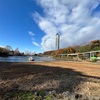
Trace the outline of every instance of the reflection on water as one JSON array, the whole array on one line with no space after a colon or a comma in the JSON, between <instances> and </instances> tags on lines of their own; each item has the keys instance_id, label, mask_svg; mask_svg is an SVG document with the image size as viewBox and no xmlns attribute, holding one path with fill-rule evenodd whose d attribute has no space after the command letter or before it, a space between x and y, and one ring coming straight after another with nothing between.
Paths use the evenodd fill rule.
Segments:
<instances>
[{"instance_id":1,"label":"reflection on water","mask_svg":"<svg viewBox=\"0 0 100 100\"><path fill-rule=\"evenodd\" d=\"M31 56L10 56L8 57L0 57L0 62L28 62L29 61L29 57ZM36 62L45 61L53 61L54 59L50 57L42 57L36 56L32 56L35 60Z\"/></svg>"}]
</instances>

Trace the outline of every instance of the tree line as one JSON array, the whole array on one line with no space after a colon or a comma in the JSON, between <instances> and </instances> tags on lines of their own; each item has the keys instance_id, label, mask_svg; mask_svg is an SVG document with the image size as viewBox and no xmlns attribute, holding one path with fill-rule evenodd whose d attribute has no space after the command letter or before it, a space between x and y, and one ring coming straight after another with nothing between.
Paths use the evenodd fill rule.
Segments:
<instances>
[{"instance_id":1,"label":"tree line","mask_svg":"<svg viewBox=\"0 0 100 100\"><path fill-rule=\"evenodd\" d=\"M94 40L88 43L83 45L73 46L68 47L61 49L57 50L49 51L44 52L44 56L45 55L55 56L55 57L59 55L60 54L64 54L77 53L87 52L91 51L100 50L100 40Z\"/></svg>"},{"instance_id":2,"label":"tree line","mask_svg":"<svg viewBox=\"0 0 100 100\"><path fill-rule=\"evenodd\" d=\"M21 53L17 47L14 51L11 47L12 46L7 46L5 47L0 47L0 56L4 57L5 56L21 56L25 54L23 53Z\"/></svg>"}]
</instances>

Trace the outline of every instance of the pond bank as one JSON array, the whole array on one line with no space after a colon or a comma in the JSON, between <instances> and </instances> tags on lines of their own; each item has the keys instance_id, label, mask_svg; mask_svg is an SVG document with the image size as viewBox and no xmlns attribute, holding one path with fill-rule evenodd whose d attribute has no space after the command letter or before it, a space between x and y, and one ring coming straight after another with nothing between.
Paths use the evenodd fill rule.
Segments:
<instances>
[{"instance_id":1,"label":"pond bank","mask_svg":"<svg viewBox=\"0 0 100 100\"><path fill-rule=\"evenodd\" d=\"M95 64L87 62L76 62L58 61L53 61L51 62L28 62L18 63L14 63L8 62L10 63L4 62L0 63L0 94L1 96L3 92L3 97L1 98L6 98L6 97L8 93L8 98L13 97L12 95L16 94L15 97L18 93L20 96L20 92L23 95L28 92L28 95L32 96L31 95L30 93L32 93L35 95L37 95L38 91L42 91L43 95L46 90L47 92L47 94L53 91L54 91L57 96L61 95L65 93L69 93L72 95L70 96L75 96L77 93L80 98L79 94L88 97L100 97L100 65ZM11 99L14 100L16 99ZM17 98L16 100L18 100ZM31 100L30 98L29 100Z\"/></svg>"}]
</instances>

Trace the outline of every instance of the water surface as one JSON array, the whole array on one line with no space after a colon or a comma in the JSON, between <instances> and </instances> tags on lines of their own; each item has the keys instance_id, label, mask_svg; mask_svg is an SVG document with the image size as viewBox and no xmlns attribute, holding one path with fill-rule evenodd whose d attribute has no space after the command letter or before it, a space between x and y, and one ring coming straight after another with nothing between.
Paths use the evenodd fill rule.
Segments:
<instances>
[{"instance_id":1,"label":"water surface","mask_svg":"<svg viewBox=\"0 0 100 100\"><path fill-rule=\"evenodd\" d=\"M0 62L29 62L29 57L33 57L36 62L45 61L51 61L55 60L51 57L46 57L32 56L10 56L8 57L0 57Z\"/></svg>"}]
</instances>

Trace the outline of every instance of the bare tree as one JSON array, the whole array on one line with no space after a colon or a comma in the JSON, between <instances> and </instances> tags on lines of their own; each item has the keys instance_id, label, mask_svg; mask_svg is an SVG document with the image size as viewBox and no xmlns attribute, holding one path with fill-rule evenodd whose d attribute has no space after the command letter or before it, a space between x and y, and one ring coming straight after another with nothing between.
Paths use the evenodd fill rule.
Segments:
<instances>
[{"instance_id":1,"label":"bare tree","mask_svg":"<svg viewBox=\"0 0 100 100\"><path fill-rule=\"evenodd\" d=\"M12 51L12 47L8 45L4 48L8 51Z\"/></svg>"},{"instance_id":2,"label":"bare tree","mask_svg":"<svg viewBox=\"0 0 100 100\"><path fill-rule=\"evenodd\" d=\"M14 55L19 55L20 53L18 47L17 47L14 52Z\"/></svg>"}]
</instances>

